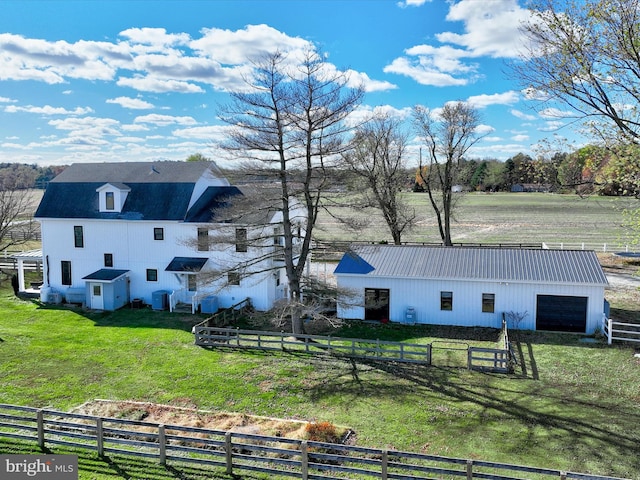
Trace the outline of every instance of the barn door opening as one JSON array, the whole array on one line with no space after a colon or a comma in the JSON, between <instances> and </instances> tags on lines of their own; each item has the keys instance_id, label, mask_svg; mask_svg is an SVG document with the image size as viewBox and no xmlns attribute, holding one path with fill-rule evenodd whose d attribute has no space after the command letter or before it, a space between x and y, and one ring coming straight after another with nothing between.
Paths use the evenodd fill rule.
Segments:
<instances>
[{"instance_id":1,"label":"barn door opening","mask_svg":"<svg viewBox=\"0 0 640 480\"><path fill-rule=\"evenodd\" d=\"M586 330L588 298L575 296L537 295L536 322L536 330L546 330L570 332L579 332L584 333Z\"/></svg>"},{"instance_id":2,"label":"barn door opening","mask_svg":"<svg viewBox=\"0 0 640 480\"><path fill-rule=\"evenodd\" d=\"M390 293L389 289L370 289L368 287L365 291L365 320L385 321L389 321L389 303Z\"/></svg>"}]
</instances>

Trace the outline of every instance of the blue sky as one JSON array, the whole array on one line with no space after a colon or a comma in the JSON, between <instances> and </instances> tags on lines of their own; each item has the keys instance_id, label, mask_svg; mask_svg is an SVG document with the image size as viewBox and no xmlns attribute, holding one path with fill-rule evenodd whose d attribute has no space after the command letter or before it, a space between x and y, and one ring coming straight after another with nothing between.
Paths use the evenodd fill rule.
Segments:
<instances>
[{"instance_id":1,"label":"blue sky","mask_svg":"<svg viewBox=\"0 0 640 480\"><path fill-rule=\"evenodd\" d=\"M295 52L311 46L321 51L336 68L349 71L351 80L365 83L367 93L358 114L363 116L379 108L409 119L412 106L420 104L436 110L449 101L468 101L480 110L483 137L468 157L506 159L520 152L536 156L541 141L581 141L571 128L567 113L557 109L538 110L506 73L505 61L514 60L522 48L517 24L528 17L521 0L388 0L228 0L194 1L112 0L60 1L0 0L0 161L56 165L86 162L183 160L197 151L226 165L215 145L224 139L225 126L216 120L218 105L228 99L227 93L240 85L250 59L267 50ZM413 144L410 161L417 162L418 143Z\"/></svg>"}]
</instances>

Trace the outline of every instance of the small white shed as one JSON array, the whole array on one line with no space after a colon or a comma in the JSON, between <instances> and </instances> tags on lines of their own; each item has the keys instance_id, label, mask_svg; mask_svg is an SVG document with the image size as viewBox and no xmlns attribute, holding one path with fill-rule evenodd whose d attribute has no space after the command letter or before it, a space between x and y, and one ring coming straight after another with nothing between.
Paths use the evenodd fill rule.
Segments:
<instances>
[{"instance_id":1,"label":"small white shed","mask_svg":"<svg viewBox=\"0 0 640 480\"><path fill-rule=\"evenodd\" d=\"M609 284L594 251L503 248L402 246L388 245L358 245L349 248L334 271L339 289L349 293L342 296L338 303L339 318L414 323L467 326L500 327L504 313L512 312L525 317L515 327L520 329L580 332L591 334L600 326L605 309L604 289Z\"/></svg>"}]
</instances>

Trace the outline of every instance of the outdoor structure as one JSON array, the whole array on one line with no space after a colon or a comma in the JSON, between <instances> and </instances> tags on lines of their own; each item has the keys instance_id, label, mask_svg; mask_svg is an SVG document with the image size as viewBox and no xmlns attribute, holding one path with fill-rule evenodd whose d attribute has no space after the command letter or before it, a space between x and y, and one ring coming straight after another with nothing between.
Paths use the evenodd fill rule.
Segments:
<instances>
[{"instance_id":1,"label":"outdoor structure","mask_svg":"<svg viewBox=\"0 0 640 480\"><path fill-rule=\"evenodd\" d=\"M43 284L40 297L46 302L84 303L88 308L114 310L130 303L134 306L149 304L155 309L173 308L184 303L193 311L204 305L209 310L229 307L249 297L256 310L269 310L277 299L289 296L283 258L265 254L281 247L278 239L280 211L273 210L258 224L236 223L217 219L231 197L241 194L240 190L229 184L215 164L207 162L121 162L121 163L73 164L51 181L35 214L42 232ZM253 237L264 239L263 243L249 242Z\"/></svg>"},{"instance_id":2,"label":"outdoor structure","mask_svg":"<svg viewBox=\"0 0 640 480\"><path fill-rule=\"evenodd\" d=\"M412 323L489 327L500 328L504 314L511 328L579 332L591 334L600 327L605 309L604 289L609 284L594 251L583 251L536 249L375 245L352 246L343 257L334 272L338 287L343 292L338 304L338 317L346 319L358 319Z\"/></svg>"}]
</instances>

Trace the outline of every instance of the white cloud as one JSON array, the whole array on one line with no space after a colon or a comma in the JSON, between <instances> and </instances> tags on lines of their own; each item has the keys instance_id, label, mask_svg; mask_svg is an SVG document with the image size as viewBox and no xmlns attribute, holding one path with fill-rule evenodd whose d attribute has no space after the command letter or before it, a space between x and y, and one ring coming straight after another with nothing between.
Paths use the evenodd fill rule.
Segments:
<instances>
[{"instance_id":1,"label":"white cloud","mask_svg":"<svg viewBox=\"0 0 640 480\"><path fill-rule=\"evenodd\" d=\"M140 91L163 93L171 92L182 93L202 93L205 91L199 86L190 82L171 80L164 80L155 78L136 76L138 77L130 78L122 77L116 82L118 86L130 87Z\"/></svg>"},{"instance_id":2,"label":"white cloud","mask_svg":"<svg viewBox=\"0 0 640 480\"><path fill-rule=\"evenodd\" d=\"M524 142L529 140L530 139L529 135L521 134L519 135L515 135L511 137L511 140L519 142Z\"/></svg>"},{"instance_id":3,"label":"white cloud","mask_svg":"<svg viewBox=\"0 0 640 480\"><path fill-rule=\"evenodd\" d=\"M568 111L563 111L559 109L555 108L547 108L540 111L539 113L542 118L548 119L569 118L577 116L574 112Z\"/></svg>"},{"instance_id":4,"label":"white cloud","mask_svg":"<svg viewBox=\"0 0 640 480\"><path fill-rule=\"evenodd\" d=\"M538 118L534 115L527 114L518 110L514 109L511 109L510 112L513 116L522 120L532 121Z\"/></svg>"},{"instance_id":5,"label":"white cloud","mask_svg":"<svg viewBox=\"0 0 640 480\"><path fill-rule=\"evenodd\" d=\"M141 99L121 96L116 98L106 100L106 103L114 104L118 104L124 108L133 109L150 109L154 108L154 105Z\"/></svg>"},{"instance_id":6,"label":"white cloud","mask_svg":"<svg viewBox=\"0 0 640 480\"><path fill-rule=\"evenodd\" d=\"M411 78L420 84L434 86L463 86L468 84L470 80L467 78L457 78L449 72L444 72L437 69L433 64L433 57L422 56L415 60L405 57L396 58L392 63L384 67L383 71L386 73L394 73L403 75Z\"/></svg>"},{"instance_id":7,"label":"white cloud","mask_svg":"<svg viewBox=\"0 0 640 480\"><path fill-rule=\"evenodd\" d=\"M495 131L495 128L488 125L483 124L476 126L475 132L476 134L481 135L486 135Z\"/></svg>"},{"instance_id":8,"label":"white cloud","mask_svg":"<svg viewBox=\"0 0 640 480\"><path fill-rule=\"evenodd\" d=\"M203 126L201 127L197 127L173 130L172 134L176 137L194 139L203 139L213 141L217 141L224 140L228 134L229 127L225 126Z\"/></svg>"},{"instance_id":9,"label":"white cloud","mask_svg":"<svg viewBox=\"0 0 640 480\"><path fill-rule=\"evenodd\" d=\"M120 32L119 36L128 38L133 43L153 46L161 48L168 46L179 45L185 45L190 41L190 37L187 33L173 34L168 34L164 28L131 28Z\"/></svg>"},{"instance_id":10,"label":"white cloud","mask_svg":"<svg viewBox=\"0 0 640 480\"><path fill-rule=\"evenodd\" d=\"M484 108L493 105L510 105L519 101L519 94L513 90L498 94L485 94L469 97L466 102L476 108Z\"/></svg>"},{"instance_id":11,"label":"white cloud","mask_svg":"<svg viewBox=\"0 0 640 480\"><path fill-rule=\"evenodd\" d=\"M62 107L54 107L47 105L41 107L31 106L21 107L13 105L5 107L4 111L8 113L13 113L22 112L46 115L83 115L94 111L89 107L84 108L82 107L77 107L73 110L68 110Z\"/></svg>"},{"instance_id":12,"label":"white cloud","mask_svg":"<svg viewBox=\"0 0 640 480\"><path fill-rule=\"evenodd\" d=\"M398 2L397 5L402 8L411 7L418 7L424 5L424 4L433 1L431 0L404 0Z\"/></svg>"},{"instance_id":13,"label":"white cloud","mask_svg":"<svg viewBox=\"0 0 640 480\"><path fill-rule=\"evenodd\" d=\"M372 92L393 90L398 88L397 85L390 82L373 80L364 72L357 72L353 70L348 70L346 73L349 77L348 87L356 88L363 85L366 92Z\"/></svg>"},{"instance_id":14,"label":"white cloud","mask_svg":"<svg viewBox=\"0 0 640 480\"><path fill-rule=\"evenodd\" d=\"M150 114L143 116L139 116L134 119L134 123L137 124L141 123L146 124L151 124L159 126L166 126L175 124L186 125L193 125L198 123L193 117L187 116L174 116L155 114Z\"/></svg>"},{"instance_id":15,"label":"white cloud","mask_svg":"<svg viewBox=\"0 0 640 480\"><path fill-rule=\"evenodd\" d=\"M0 97L0 103L15 103L18 101L7 97Z\"/></svg>"}]
</instances>

